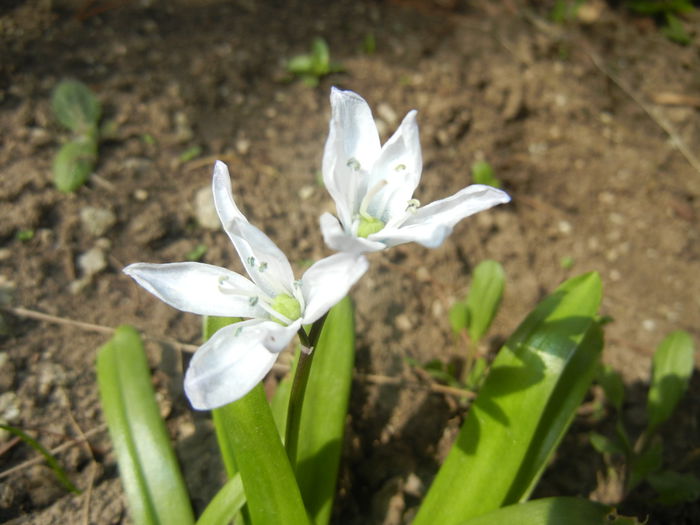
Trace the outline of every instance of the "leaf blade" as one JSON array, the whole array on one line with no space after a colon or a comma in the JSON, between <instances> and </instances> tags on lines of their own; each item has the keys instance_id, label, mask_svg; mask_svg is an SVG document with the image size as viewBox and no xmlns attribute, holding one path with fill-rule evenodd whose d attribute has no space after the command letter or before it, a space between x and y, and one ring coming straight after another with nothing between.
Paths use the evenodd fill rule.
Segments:
<instances>
[{"instance_id":1,"label":"leaf blade","mask_svg":"<svg viewBox=\"0 0 700 525\"><path fill-rule=\"evenodd\" d=\"M97 372L101 403L118 462L122 481L128 500L133 519L136 523L186 525L194 523L194 517L182 476L163 421L156 403L145 353L139 335L133 327L123 325L116 330L113 338L100 348L97 360Z\"/></svg>"},{"instance_id":2,"label":"leaf blade","mask_svg":"<svg viewBox=\"0 0 700 525\"><path fill-rule=\"evenodd\" d=\"M431 523L453 524L526 498L542 471L550 454L561 438L592 379L602 346L600 328L594 317L601 299L601 283L598 274L592 273L570 279L537 306L509 339L496 357L479 395L473 404L456 441L432 485L416 517L414 525L423 525ZM575 381L569 386L562 378ZM575 365L567 370L569 362Z\"/></svg>"}]
</instances>

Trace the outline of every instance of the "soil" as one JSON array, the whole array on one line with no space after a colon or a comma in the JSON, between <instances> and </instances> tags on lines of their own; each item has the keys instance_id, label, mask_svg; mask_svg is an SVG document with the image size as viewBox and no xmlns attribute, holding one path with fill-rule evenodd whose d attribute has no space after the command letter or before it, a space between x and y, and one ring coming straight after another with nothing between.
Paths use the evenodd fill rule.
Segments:
<instances>
[{"instance_id":1,"label":"soil","mask_svg":"<svg viewBox=\"0 0 700 525\"><path fill-rule=\"evenodd\" d=\"M371 257L372 268L352 292L357 308L357 371L424 383L419 389L357 379L353 391L334 524L408 523L457 432L464 411L453 397L432 392L405 358L461 362L465 351L453 338L445 315L451 303L465 294L473 267L486 258L502 262L508 278L503 305L482 350L494 352L538 300L569 276L596 269L606 285L602 313L614 319L606 328L605 360L623 375L628 391L624 414L634 432L642 428L652 352L667 333L681 329L700 336L700 163L694 153L700 151L700 16L691 13L684 22L695 39L685 47L666 40L652 19L634 17L617 6L591 0L578 18L556 25L548 17L554 2L425 0L329 2L314 1L270 2L207 0L151 1L27 0L0 4L0 299L3 305L0 362L0 419L31 432L48 448L69 444L57 456L83 494L70 495L56 483L44 463L24 464L37 453L4 433L0 438L0 520L13 524L130 523L98 400L94 367L96 351L110 336L75 323L62 324L36 319L27 310L106 327L130 323L146 334L156 389L199 511L222 479L207 414L193 413L182 393L182 369L188 357L165 339L198 345L201 321L158 302L120 272L127 263L181 261L202 243L205 262L243 270L223 231L198 217L197 193L208 187L215 158L230 165L237 202L251 222L264 229L300 270L327 253L318 228L318 215L334 206L318 179L329 114L330 86L356 90L371 104L385 140L408 110L418 108L424 159L423 178L416 195L424 203L450 195L470 183L470 165L477 160L488 160L514 201L461 222L444 246L431 251L411 244ZM52 89L64 77L80 78L97 93L115 132L100 144L99 163L88 183L72 195L59 193L52 184L52 158L67 135L53 117L49 102ZM615 501L615 485L605 479L606 464L588 443L589 431L609 432L613 414L599 408L579 415L534 495L573 495ZM675 416L663 430L665 462L676 470L698 473L700 382L697 373ZM322 36L346 72L324 77L317 88L285 80L285 60L307 51L316 36ZM650 518L649 523L700 523L700 508L694 503L665 507L655 502L651 490L642 486L619 505L621 512ZM182 156L194 147L202 150L193 160ZM595 407L600 393L594 388L588 405ZM85 432L90 446L73 444Z\"/></svg>"}]
</instances>

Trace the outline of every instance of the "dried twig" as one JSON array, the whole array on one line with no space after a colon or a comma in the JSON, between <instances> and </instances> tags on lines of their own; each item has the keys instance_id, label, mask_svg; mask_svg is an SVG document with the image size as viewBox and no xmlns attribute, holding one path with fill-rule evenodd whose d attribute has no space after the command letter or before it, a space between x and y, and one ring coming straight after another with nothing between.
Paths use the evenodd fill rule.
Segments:
<instances>
[{"instance_id":1,"label":"dried twig","mask_svg":"<svg viewBox=\"0 0 700 525\"><path fill-rule=\"evenodd\" d=\"M390 384L418 390L428 390L432 392L460 397L473 397L473 392L435 383L416 382L397 377L386 376L374 374L363 374L355 373L354 378L359 381L385 385ZM51 315L20 307L3 309L17 316L35 319L40 321L49 322L73 326L84 330L107 334L112 334L115 328L77 321L70 319ZM198 346L179 342L171 339L154 337L144 334L145 339L169 345L182 351L189 352L195 351ZM275 363L272 368L273 372L282 376L290 371L290 365L280 363Z\"/></svg>"}]
</instances>

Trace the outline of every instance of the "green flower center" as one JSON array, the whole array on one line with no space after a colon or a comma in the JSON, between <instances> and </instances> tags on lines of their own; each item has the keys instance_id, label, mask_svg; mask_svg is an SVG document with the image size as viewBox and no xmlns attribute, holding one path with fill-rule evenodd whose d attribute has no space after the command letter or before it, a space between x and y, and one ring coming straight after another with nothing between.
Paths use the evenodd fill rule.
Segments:
<instances>
[{"instance_id":1,"label":"green flower center","mask_svg":"<svg viewBox=\"0 0 700 525\"><path fill-rule=\"evenodd\" d=\"M301 306L298 300L288 294L283 293L276 296L271 303L271 308L291 321L293 321L301 317ZM274 317L273 320L281 324L286 324Z\"/></svg>"},{"instance_id":2,"label":"green flower center","mask_svg":"<svg viewBox=\"0 0 700 525\"><path fill-rule=\"evenodd\" d=\"M370 235L376 233L380 231L385 227L385 223L379 219L367 215L362 217L361 215L357 231L357 236L362 238L366 238Z\"/></svg>"}]
</instances>

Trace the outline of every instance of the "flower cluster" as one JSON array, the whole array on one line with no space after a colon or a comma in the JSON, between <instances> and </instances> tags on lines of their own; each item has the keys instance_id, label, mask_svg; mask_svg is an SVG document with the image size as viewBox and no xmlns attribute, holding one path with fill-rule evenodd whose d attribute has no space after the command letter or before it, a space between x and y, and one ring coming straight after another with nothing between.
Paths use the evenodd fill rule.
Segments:
<instances>
[{"instance_id":1,"label":"flower cluster","mask_svg":"<svg viewBox=\"0 0 700 525\"><path fill-rule=\"evenodd\" d=\"M279 354L302 327L318 320L343 297L368 269L369 263L363 254L414 241L428 247L438 247L462 218L510 200L505 192L488 186L472 185L449 197L422 207L412 195L420 180L422 161L415 111L409 112L393 136L382 146L369 106L358 94L333 88L331 95L332 117L323 159L323 179L336 205L338 218L326 213L319 220L326 245L338 252L315 263L297 281L285 255L264 232L250 224L235 204L228 169L220 160L215 164L212 184L215 206L223 227L243 263L248 277L217 266L193 262L161 264L137 263L127 266L123 271L148 291L174 308L201 315L247 318L217 331L194 355L185 376L185 391L195 409L212 409L239 399L252 389L271 369Z\"/></svg>"}]
</instances>

